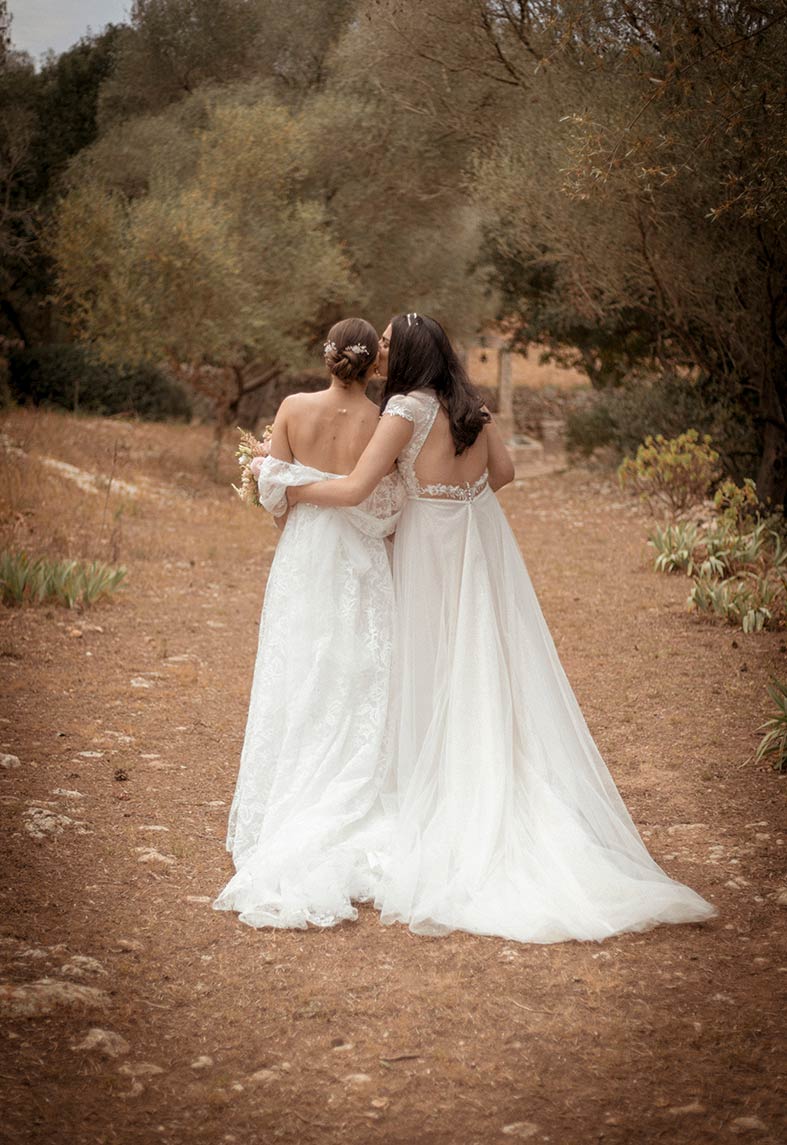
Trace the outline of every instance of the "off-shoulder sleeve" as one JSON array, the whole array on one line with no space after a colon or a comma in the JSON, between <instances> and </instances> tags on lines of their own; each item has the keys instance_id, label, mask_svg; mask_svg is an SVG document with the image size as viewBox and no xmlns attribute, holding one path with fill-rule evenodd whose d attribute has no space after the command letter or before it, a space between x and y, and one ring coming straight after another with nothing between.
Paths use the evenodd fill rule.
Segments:
<instances>
[{"instance_id":1,"label":"off-shoulder sleeve","mask_svg":"<svg viewBox=\"0 0 787 1145\"><path fill-rule=\"evenodd\" d=\"M383 415L399 416L415 424L416 418L412 399L407 395L395 395L390 398L383 411Z\"/></svg>"}]
</instances>

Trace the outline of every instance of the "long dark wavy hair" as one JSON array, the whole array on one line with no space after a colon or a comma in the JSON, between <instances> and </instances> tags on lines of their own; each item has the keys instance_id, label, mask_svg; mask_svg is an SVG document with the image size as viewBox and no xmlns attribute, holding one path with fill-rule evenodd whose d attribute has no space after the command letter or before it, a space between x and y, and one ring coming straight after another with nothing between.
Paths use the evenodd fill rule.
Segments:
<instances>
[{"instance_id":1,"label":"long dark wavy hair","mask_svg":"<svg viewBox=\"0 0 787 1145\"><path fill-rule=\"evenodd\" d=\"M432 318L412 313L399 315L392 319L387 378L381 398L382 410L393 394L406 394L423 387L434 390L448 416L457 456L473 445L490 416L483 408L483 399L469 379L441 325Z\"/></svg>"}]
</instances>

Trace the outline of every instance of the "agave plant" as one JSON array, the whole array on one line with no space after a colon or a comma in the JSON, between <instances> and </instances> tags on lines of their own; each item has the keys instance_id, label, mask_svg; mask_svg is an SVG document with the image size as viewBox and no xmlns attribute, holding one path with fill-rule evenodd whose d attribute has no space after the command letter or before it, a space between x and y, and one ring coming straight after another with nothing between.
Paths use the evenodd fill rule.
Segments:
<instances>
[{"instance_id":1,"label":"agave plant","mask_svg":"<svg viewBox=\"0 0 787 1145\"><path fill-rule=\"evenodd\" d=\"M773 766L780 773L787 773L787 683L774 680L768 687L768 691L777 709L776 715L765 722L757 731L764 733L756 752L755 758L757 763L767 756L773 756Z\"/></svg>"},{"instance_id":2,"label":"agave plant","mask_svg":"<svg viewBox=\"0 0 787 1145\"><path fill-rule=\"evenodd\" d=\"M699 530L695 524L685 522L667 525L663 528L657 525L649 536L648 543L655 549L657 554L654 563L654 570L667 573L684 571L691 576L695 566L694 553L700 538Z\"/></svg>"},{"instance_id":3,"label":"agave plant","mask_svg":"<svg viewBox=\"0 0 787 1145\"><path fill-rule=\"evenodd\" d=\"M714 614L733 624L739 624L744 632L759 632L769 625L773 618L773 606L780 587L766 576L761 576L751 573L747 575L730 577L723 579L701 575L696 578L687 602L699 611Z\"/></svg>"}]
</instances>

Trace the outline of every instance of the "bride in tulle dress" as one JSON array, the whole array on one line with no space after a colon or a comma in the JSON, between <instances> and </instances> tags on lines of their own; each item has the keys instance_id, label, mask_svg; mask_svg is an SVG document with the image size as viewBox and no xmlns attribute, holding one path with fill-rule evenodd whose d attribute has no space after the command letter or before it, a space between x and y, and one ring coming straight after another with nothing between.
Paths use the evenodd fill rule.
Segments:
<instances>
[{"instance_id":1,"label":"bride in tulle dress","mask_svg":"<svg viewBox=\"0 0 787 1145\"><path fill-rule=\"evenodd\" d=\"M394 657L389 722L392 767L382 801L393 817L392 835L375 901L384 923L403 922L415 933L437 935L457 928L531 943L603 939L620 932L645 930L657 924L697 922L713 917L715 908L688 887L670 878L649 855L590 733L562 667L516 542L494 492L513 479L514 469L500 435L470 383L438 322L410 313L394 319L381 340L390 350L381 424L349 477L290 490L291 501L327 507L352 506L367 498L396 458L408 495L394 543Z\"/></svg>"},{"instance_id":2,"label":"bride in tulle dress","mask_svg":"<svg viewBox=\"0 0 787 1145\"><path fill-rule=\"evenodd\" d=\"M392 640L392 576L385 538L393 532L404 501L402 482L394 469L356 508L318 509L304 504L290 511L268 576L244 743L225 841L237 871L212 904L215 909L237 911L243 922L255 927L329 926L358 916L353 902L374 898L387 846L386 817L380 795L386 755L382 744L389 701ZM270 456L263 461L258 482L261 503L283 522L288 511L286 489L308 482L334 480L350 471L375 431L380 411L364 394L378 355L378 337L372 326L360 319L347 319L332 328L324 350L332 385L319 393L294 395L283 402L274 424Z\"/></svg>"}]
</instances>

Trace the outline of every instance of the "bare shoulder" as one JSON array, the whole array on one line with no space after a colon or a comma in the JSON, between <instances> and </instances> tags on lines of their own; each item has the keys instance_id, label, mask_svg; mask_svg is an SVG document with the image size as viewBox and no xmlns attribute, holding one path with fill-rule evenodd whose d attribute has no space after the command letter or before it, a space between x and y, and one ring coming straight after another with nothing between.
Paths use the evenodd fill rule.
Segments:
<instances>
[{"instance_id":1,"label":"bare shoulder","mask_svg":"<svg viewBox=\"0 0 787 1145\"><path fill-rule=\"evenodd\" d=\"M318 395L314 393L302 392L298 392L289 395L283 398L279 408L282 409L294 410L308 404L310 399L317 397Z\"/></svg>"},{"instance_id":2,"label":"bare shoulder","mask_svg":"<svg viewBox=\"0 0 787 1145\"><path fill-rule=\"evenodd\" d=\"M286 417L299 415L304 413L315 406L320 404L319 400L322 395L322 391L316 392L300 392L288 395L281 402L279 406L279 415Z\"/></svg>"}]
</instances>

